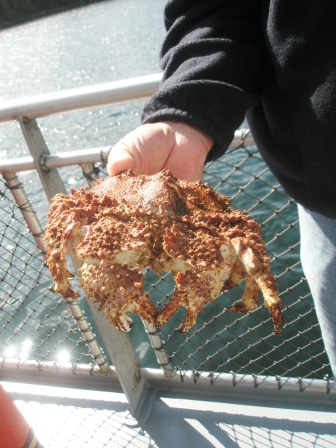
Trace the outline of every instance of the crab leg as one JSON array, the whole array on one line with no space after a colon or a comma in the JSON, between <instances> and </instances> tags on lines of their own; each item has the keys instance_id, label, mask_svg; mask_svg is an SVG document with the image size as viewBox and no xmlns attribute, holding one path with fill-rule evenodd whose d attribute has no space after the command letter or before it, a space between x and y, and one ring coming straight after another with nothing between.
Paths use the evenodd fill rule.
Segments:
<instances>
[{"instance_id":1,"label":"crab leg","mask_svg":"<svg viewBox=\"0 0 336 448\"><path fill-rule=\"evenodd\" d=\"M246 278L247 283L246 286L250 289L245 289L244 296L245 305L251 305L254 309L256 302L256 290L248 278L251 277L261 291L264 297L264 306L268 308L274 325L274 332L276 335L281 332L283 319L281 312L282 303L278 295L277 289L275 285L275 279L270 270L270 265L268 256L264 253L261 258L261 254L257 255L253 249L247 245L243 238L234 238L231 242L239 258L243 264L248 275ZM253 295L249 298L249 291Z\"/></svg>"},{"instance_id":2,"label":"crab leg","mask_svg":"<svg viewBox=\"0 0 336 448\"><path fill-rule=\"evenodd\" d=\"M114 326L120 330L129 331L132 325L132 320L127 314L128 312L137 313L148 322L153 324L158 314L158 310L152 303L148 295L143 289L143 274L139 273L137 269L129 269L127 264L111 264L101 261L98 265L84 263L78 273L81 280L81 284L88 298L93 298L95 302L99 302L99 310L105 311L108 319Z\"/></svg>"},{"instance_id":3,"label":"crab leg","mask_svg":"<svg viewBox=\"0 0 336 448\"><path fill-rule=\"evenodd\" d=\"M179 333L187 333L196 322L198 314L204 311L205 304L213 302L220 292L222 285L223 272L226 268L224 270L216 269L200 272L185 271L185 274L179 272L174 275L177 287L177 290L170 301L165 305L155 323L157 327L163 326L171 317L182 306L187 308L187 314L179 329Z\"/></svg>"},{"instance_id":4,"label":"crab leg","mask_svg":"<svg viewBox=\"0 0 336 448\"><path fill-rule=\"evenodd\" d=\"M61 294L66 298L77 298L78 294L72 290L69 280L73 275L67 268L66 257L72 250L73 244L78 235L78 230L87 223L87 219L81 217L80 211L76 210L72 201L65 194L63 200L52 204L48 216L49 220L45 240L48 247L47 263L55 282L55 291ZM70 207L72 211L69 213Z\"/></svg>"},{"instance_id":5,"label":"crab leg","mask_svg":"<svg viewBox=\"0 0 336 448\"><path fill-rule=\"evenodd\" d=\"M244 265L242 263L238 257L232 268L229 278L224 284L221 291L224 292L229 290L242 283L244 279L245 275Z\"/></svg>"}]
</instances>

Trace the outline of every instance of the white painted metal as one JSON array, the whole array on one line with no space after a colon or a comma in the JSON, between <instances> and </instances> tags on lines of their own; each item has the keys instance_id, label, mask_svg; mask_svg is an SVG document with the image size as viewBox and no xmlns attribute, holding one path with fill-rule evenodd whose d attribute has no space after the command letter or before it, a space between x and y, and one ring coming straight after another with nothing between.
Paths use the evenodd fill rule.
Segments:
<instances>
[{"instance_id":1,"label":"white painted metal","mask_svg":"<svg viewBox=\"0 0 336 448\"><path fill-rule=\"evenodd\" d=\"M129 334L118 331L110 326L103 315L99 313L95 304L90 300L89 303L92 315L98 327L108 353L116 368L120 383L127 398L132 412L135 416L139 411L147 397L146 388L146 380L139 378L139 363L132 343ZM34 163L46 194L49 201L58 193L67 193L63 182L56 168L46 169L41 162L46 156L50 154L42 134L35 119L20 119L20 125L28 147L34 160ZM97 343L96 338L92 331L90 326L76 300L69 299L67 302L70 310L78 325L83 337L86 341L95 360L99 366L101 371L105 373L109 370L109 364L105 356ZM73 260L74 267L77 269L76 262L77 261Z\"/></svg>"},{"instance_id":2,"label":"white painted metal","mask_svg":"<svg viewBox=\"0 0 336 448\"><path fill-rule=\"evenodd\" d=\"M44 254L46 253L46 249L44 241L44 232L42 227L37 217L25 192L22 184L16 173L4 173L3 176L7 186L10 190L28 226L28 227L36 242L36 244L40 251Z\"/></svg>"},{"instance_id":3,"label":"white painted metal","mask_svg":"<svg viewBox=\"0 0 336 448\"><path fill-rule=\"evenodd\" d=\"M336 407L336 388L333 382L327 380L311 379L301 379L271 376L259 376L221 373L212 375L207 372L200 372L196 375L191 371L186 371L182 373L176 372L168 378L161 369L145 368L140 368L138 372L139 377L144 380L154 389L163 391L167 390L184 392L190 394L202 394L206 397L237 396L243 398L259 397L269 401L282 399L294 402L313 400L315 405L321 404ZM80 364L76 365L69 363L39 362L28 360L21 361L15 358L0 358L0 375L3 381L11 380L17 381L24 371L26 380L40 384L52 379L58 384L64 382L71 384L75 380L77 387L89 387L88 377L90 376L96 390L116 388L116 379L118 378L115 367L111 366L104 375L98 367Z\"/></svg>"},{"instance_id":4,"label":"white painted metal","mask_svg":"<svg viewBox=\"0 0 336 448\"><path fill-rule=\"evenodd\" d=\"M92 109L113 104L117 104L144 99L151 95L158 89L162 74L155 74L146 76L91 86L51 93L33 97L10 101L3 103L0 109L0 123L16 120L23 118L35 118L68 112L88 109Z\"/></svg>"},{"instance_id":5,"label":"white painted metal","mask_svg":"<svg viewBox=\"0 0 336 448\"><path fill-rule=\"evenodd\" d=\"M50 201L55 194L60 193L66 194L67 192L59 174L57 169L44 169L41 162L43 158L50 154L49 150L42 134L35 119L20 119L19 121L21 128L23 134L32 157L34 162L34 167L38 173L44 190L49 201Z\"/></svg>"}]
</instances>

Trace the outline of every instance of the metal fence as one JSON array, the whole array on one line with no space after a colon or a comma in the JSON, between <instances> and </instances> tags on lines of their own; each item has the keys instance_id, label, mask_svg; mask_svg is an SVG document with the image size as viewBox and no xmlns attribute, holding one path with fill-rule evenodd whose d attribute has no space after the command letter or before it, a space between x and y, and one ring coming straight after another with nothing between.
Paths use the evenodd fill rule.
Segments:
<instances>
[{"instance_id":1,"label":"metal fence","mask_svg":"<svg viewBox=\"0 0 336 448\"><path fill-rule=\"evenodd\" d=\"M240 130L226 155L206 167L204 179L220 192L231 197L233 206L247 211L260 223L283 304L284 328L280 336L274 336L268 311L262 308L262 300L256 309L245 315L230 313L228 307L242 295L242 286L227 292L206 307L195 326L189 333L182 335L177 330L184 316L183 308L159 331L136 316L130 334L122 334L110 327L92 303L81 296L78 300L67 303L53 291L53 283L44 260L43 228L48 202L42 194L39 204L31 204L29 198L31 189L41 184L49 199L57 192L66 191L61 177L69 174L69 165L91 185L97 177L107 176L104 158L108 148L50 155L35 118L43 115L122 102L147 96L158 87L159 77L135 80L125 85L120 83L41 97L37 100L9 103L0 109L0 121L18 120L32 157L0 161L0 168L3 178L0 183L0 363L2 368L19 367L23 377L27 372L27 368L50 369L57 372L67 368L75 372L93 373L98 370L117 374L127 396L135 380L141 394L141 369L161 369L168 378L178 375L181 380L190 372L195 382L205 371L212 382L220 374L230 374L233 379L250 374L253 378L275 376L281 383L281 378L322 379L330 378L331 374L312 300L299 260L299 233L296 205L284 192L263 162L248 132ZM159 276L148 270L144 286L160 309L169 298L174 286L170 273ZM23 173L28 170L36 170L36 182L26 182Z\"/></svg>"}]
</instances>

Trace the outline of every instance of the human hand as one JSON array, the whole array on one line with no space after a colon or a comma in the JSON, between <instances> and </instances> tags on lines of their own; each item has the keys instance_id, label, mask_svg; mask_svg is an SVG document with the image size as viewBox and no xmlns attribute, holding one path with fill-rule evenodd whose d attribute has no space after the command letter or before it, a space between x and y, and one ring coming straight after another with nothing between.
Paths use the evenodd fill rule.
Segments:
<instances>
[{"instance_id":1,"label":"human hand","mask_svg":"<svg viewBox=\"0 0 336 448\"><path fill-rule=\"evenodd\" d=\"M117 175L124 171L131 170L136 174L154 174L164 169L170 170L176 177L184 180L193 181L201 180L203 175L205 159L213 144L212 138L195 128L184 123L180 122L165 121L151 124L146 124L142 125L127 135L115 145L109 155L107 169L110 176Z\"/></svg>"}]
</instances>

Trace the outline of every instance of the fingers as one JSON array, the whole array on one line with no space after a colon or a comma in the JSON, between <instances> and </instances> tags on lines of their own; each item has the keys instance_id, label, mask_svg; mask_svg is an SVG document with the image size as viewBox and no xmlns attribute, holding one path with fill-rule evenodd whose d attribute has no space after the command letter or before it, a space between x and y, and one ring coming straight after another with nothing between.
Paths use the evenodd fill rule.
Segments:
<instances>
[{"instance_id":1,"label":"fingers","mask_svg":"<svg viewBox=\"0 0 336 448\"><path fill-rule=\"evenodd\" d=\"M107 166L107 171L110 176L114 176L128 170L134 171L135 163L134 158L132 154L128 147L123 144L119 143L110 151Z\"/></svg>"},{"instance_id":2,"label":"fingers","mask_svg":"<svg viewBox=\"0 0 336 448\"><path fill-rule=\"evenodd\" d=\"M155 124L151 125L147 124L139 127L134 130L127 135L115 145L109 155L107 167L109 175L112 176L119 174L124 171L131 170L137 174L151 174L158 171L163 167L165 159L164 151L160 150L165 146L165 138L160 131L160 126Z\"/></svg>"},{"instance_id":3,"label":"fingers","mask_svg":"<svg viewBox=\"0 0 336 448\"><path fill-rule=\"evenodd\" d=\"M163 168L170 151L167 147L167 137L163 131L161 124L146 124L137 128L128 134L113 147L109 155L107 167L109 175L112 176L119 174L124 171L131 170L137 174L152 174L159 171Z\"/></svg>"},{"instance_id":4,"label":"fingers","mask_svg":"<svg viewBox=\"0 0 336 448\"><path fill-rule=\"evenodd\" d=\"M130 170L137 174L153 174L165 169L169 170L172 174L181 179L192 181L196 181L202 179L206 156L213 144L213 139L200 131L184 123L176 122L157 122L159 123L147 124L142 125L127 135L115 145L109 155L107 167L109 176L114 176L124 171Z\"/></svg>"}]
</instances>

